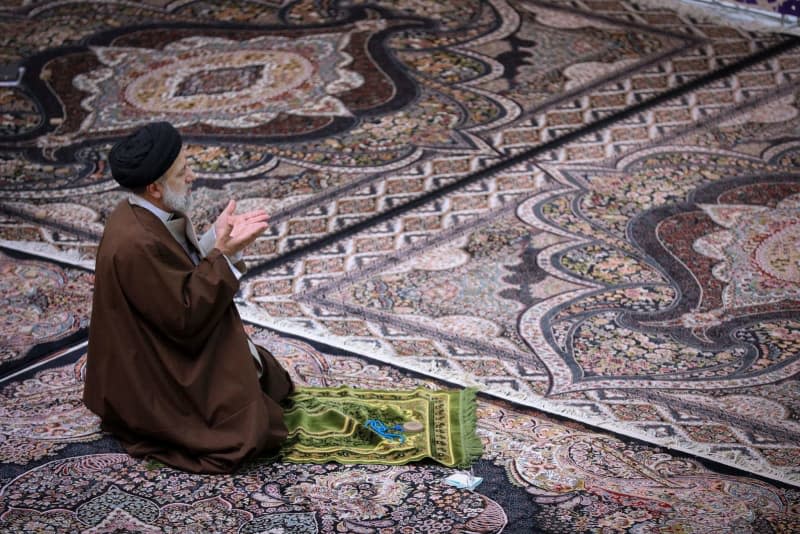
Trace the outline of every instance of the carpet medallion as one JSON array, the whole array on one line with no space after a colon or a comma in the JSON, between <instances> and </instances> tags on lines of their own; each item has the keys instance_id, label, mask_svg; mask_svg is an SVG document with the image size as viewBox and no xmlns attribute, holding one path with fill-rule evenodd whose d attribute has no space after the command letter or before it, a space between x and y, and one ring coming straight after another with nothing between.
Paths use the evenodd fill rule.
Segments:
<instances>
[{"instance_id":1,"label":"carpet medallion","mask_svg":"<svg viewBox=\"0 0 800 534\"><path fill-rule=\"evenodd\" d=\"M568 247L560 242L540 252L550 260L538 262L552 275L568 277L588 287L574 292L567 301L563 296L555 307L545 300L520 315L520 332L546 363L553 377L552 394L587 389L626 387L711 389L764 384L797 374L796 348L791 348L797 326L798 296L792 259L798 218L797 176L743 177L693 188L690 172L681 174L681 184L670 183L662 172L656 185L644 181L655 172L658 156L650 155L649 168L641 174L631 167L623 185L617 177L598 177L586 192L536 196L520 205L520 217L543 229L554 226L573 234ZM695 177L700 180L715 168L708 155L697 154L684 165L702 170ZM656 203L670 206L653 208L653 196L689 196L687 204L658 199ZM619 247L628 232L631 242ZM649 303L644 294L654 296Z\"/></svg>"},{"instance_id":2,"label":"carpet medallion","mask_svg":"<svg viewBox=\"0 0 800 534\"><path fill-rule=\"evenodd\" d=\"M510 150L498 144L500 132L529 145L583 126L583 120L567 102L595 86L613 82L627 92L653 92L651 64L689 51L704 39L682 31L674 20L662 28L621 16L633 8L623 4L590 9L535 2L476 1L464 2L355 2L325 10L313 3L295 2L284 8L262 6L264 13L247 22L247 2L229 2L228 10L196 10L192 3L172 8L130 4L120 8L111 27L102 6L88 17L79 4L44 3L36 8L7 8L11 14L26 21L28 32L8 26L14 48L6 50L26 67L26 88L3 88L8 112L8 133L0 142L17 179L4 182L2 211L21 224L60 230L96 242L100 235L95 227L49 213L49 205L66 198L78 210L91 210L100 224L118 197L103 158L111 142L147 120L168 119L180 126L190 145L190 161L199 168L197 217L215 214L221 209L220 190L272 211L275 228L252 249L248 261L254 266L503 160ZM545 133L514 131L535 113L546 113ZM626 105L617 95L592 101L600 114ZM5 244L23 249L36 248L26 236L10 235ZM50 254L63 259L64 237L51 244ZM66 247L91 262L93 247ZM679 83L702 72L685 65ZM721 59L731 53L722 47L708 52ZM744 40L733 53L740 55L749 47ZM60 33L48 32L56 19Z\"/></svg>"}]
</instances>

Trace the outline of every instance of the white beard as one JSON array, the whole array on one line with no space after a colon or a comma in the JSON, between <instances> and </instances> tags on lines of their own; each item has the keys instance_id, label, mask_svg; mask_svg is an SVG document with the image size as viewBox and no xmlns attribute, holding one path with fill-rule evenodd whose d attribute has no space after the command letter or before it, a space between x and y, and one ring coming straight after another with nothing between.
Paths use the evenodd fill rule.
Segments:
<instances>
[{"instance_id":1,"label":"white beard","mask_svg":"<svg viewBox=\"0 0 800 534\"><path fill-rule=\"evenodd\" d=\"M169 186L165 186L162 191L163 196L162 201L166 208L170 211L186 214L190 208L192 203L192 192L189 186L183 191L173 191Z\"/></svg>"}]
</instances>

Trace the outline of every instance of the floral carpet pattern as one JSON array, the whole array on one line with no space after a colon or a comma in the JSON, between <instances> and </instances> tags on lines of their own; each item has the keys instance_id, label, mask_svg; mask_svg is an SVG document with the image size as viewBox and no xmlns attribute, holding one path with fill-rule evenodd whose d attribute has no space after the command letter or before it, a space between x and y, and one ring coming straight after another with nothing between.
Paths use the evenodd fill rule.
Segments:
<instances>
[{"instance_id":1,"label":"floral carpet pattern","mask_svg":"<svg viewBox=\"0 0 800 534\"><path fill-rule=\"evenodd\" d=\"M266 531L471 531L790 532L797 529L800 477L800 278L797 254L800 230L800 39L777 33L759 33L689 14L669 1L586 0L112 1L11 1L0 6L0 290L4 313L0 349L2 527L86 531L167 529ZM479 432L487 452L474 469L485 481L474 495L438 484L451 471L439 466L370 467L255 465L227 480L193 477L129 460L80 404L81 358L90 310L94 256L106 216L127 195L113 182L104 156L113 142L143 123L158 118L180 125L196 175L193 218L201 226L235 196L241 209L264 208L271 213L271 228L249 248L238 303L242 316L305 386L479 387ZM80 489L67 496L55 485L58 477Z\"/></svg>"},{"instance_id":2,"label":"floral carpet pattern","mask_svg":"<svg viewBox=\"0 0 800 534\"><path fill-rule=\"evenodd\" d=\"M581 117L560 107L592 86L643 75L645 92L650 87L647 69L663 58L690 54L705 38L677 31L675 20L661 28L647 25L647 14L636 15L636 23L626 22L627 4L574 11L554 3L454 0L443 2L332 3L327 10L311 2L291 2L284 6L230 2L220 11L202 9L192 1L172 9L146 4L113 5L115 25L109 27L104 6L92 4L95 15L87 18L84 5L43 2L37 6L9 8L7 59L26 68L22 86L1 88L6 134L0 137L0 154L4 154L1 213L9 219L0 235L5 245L90 263L105 216L121 197L102 157L112 141L147 120L168 119L180 125L190 147L190 160L198 170L197 217L214 214L223 208L222 196L234 194L246 204L264 206L273 213L273 231L250 250L253 267L437 189L460 178L503 161L514 149L498 142L503 131L519 142L537 142L583 126ZM747 55L752 44L738 37L708 52L711 64ZM543 134L509 130L546 111ZM593 102L599 114L627 105L617 97ZM682 67L681 78L692 78L706 70L692 63ZM72 209L59 213L50 209L56 203L68 203ZM777 37L765 36L765 43L781 41Z\"/></svg>"},{"instance_id":3,"label":"floral carpet pattern","mask_svg":"<svg viewBox=\"0 0 800 534\"><path fill-rule=\"evenodd\" d=\"M4 338L0 351L0 377L35 360L61 345L84 335L89 322L91 302L86 295L91 295L93 284L93 275L83 270L64 268L50 262L35 261L28 257L13 257L0 253L0 304L4 311L2 334Z\"/></svg>"},{"instance_id":4,"label":"floral carpet pattern","mask_svg":"<svg viewBox=\"0 0 800 534\"><path fill-rule=\"evenodd\" d=\"M184 529L208 532L261 532L273 529L289 532L333 532L361 530L368 532L587 532L596 530L650 532L668 531L709 532L732 528L739 532L789 532L800 524L797 490L781 488L759 480L710 471L695 460L675 456L655 448L593 432L579 425L553 420L529 410L487 398L479 401L479 434L487 451L472 471L486 480L474 493L444 485L441 479L456 471L432 464L397 466L354 466L253 462L233 476L191 475L121 454L114 442L100 432L97 420L80 403L85 349L77 349L0 391L0 409L5 413L0 451L7 460L0 469L0 527L6 531L102 532L123 530L145 532ZM300 385L323 387L356 384L360 387L438 388L442 385L352 355L325 352L298 340L257 330L254 337L276 355ZM31 411L63 414L41 423L39 433L10 430L24 415L7 409L23 404ZM59 448L43 449L42 444L59 440Z\"/></svg>"}]
</instances>

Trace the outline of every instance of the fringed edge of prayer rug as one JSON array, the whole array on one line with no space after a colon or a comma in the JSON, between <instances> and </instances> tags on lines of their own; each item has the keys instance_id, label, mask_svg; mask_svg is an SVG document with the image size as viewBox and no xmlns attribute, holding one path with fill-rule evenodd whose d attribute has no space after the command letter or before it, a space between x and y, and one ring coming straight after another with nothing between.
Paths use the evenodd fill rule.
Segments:
<instances>
[{"instance_id":1,"label":"fringed edge of prayer rug","mask_svg":"<svg viewBox=\"0 0 800 534\"><path fill-rule=\"evenodd\" d=\"M280 453L282 460L295 463L324 463L400 465L429 458L449 467L468 467L483 454L483 445L477 434L476 389L450 390L431 390L424 388L409 390L370 390L341 386L334 388L301 387L290 397L291 403L283 415L290 434ZM388 429L412 421L420 422L423 428L419 432L391 431L399 437L386 437L366 426L368 420L379 421Z\"/></svg>"}]
</instances>

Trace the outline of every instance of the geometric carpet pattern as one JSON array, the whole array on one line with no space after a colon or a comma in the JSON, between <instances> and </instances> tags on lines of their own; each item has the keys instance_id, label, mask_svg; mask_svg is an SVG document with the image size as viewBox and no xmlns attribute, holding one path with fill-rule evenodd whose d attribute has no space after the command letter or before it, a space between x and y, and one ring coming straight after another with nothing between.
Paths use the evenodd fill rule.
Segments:
<instances>
[{"instance_id":1,"label":"geometric carpet pattern","mask_svg":"<svg viewBox=\"0 0 800 534\"><path fill-rule=\"evenodd\" d=\"M800 478L800 259L800 39L786 35L752 32L686 14L671 4L620 0L444 0L151 2L19 2L0 6L0 67L17 73L0 82L0 291L4 312L1 352L3 522L73 531L166 529L314 532L405 528L418 499L431 505L415 520L450 530L577 532L603 528L644 532L688 528L687 517L703 517L703 531L735 525L734 532L791 531L797 524ZM116 140L151 120L169 120L181 129L196 174L193 221L211 221L234 196L242 209L264 208L272 215L269 231L245 251L248 269L236 300L243 318L274 350L302 385L374 388L460 385L479 387L479 434L486 450L478 466L486 493L458 493L433 483L450 472L437 466L250 466L238 476L218 480L163 471L124 457L80 404L82 342L87 336L96 249L107 215L125 195L111 178L105 154ZM71 494L52 486L58 477L77 488ZM338 488L352 488L354 500L339 500Z\"/></svg>"},{"instance_id":2,"label":"geometric carpet pattern","mask_svg":"<svg viewBox=\"0 0 800 534\"><path fill-rule=\"evenodd\" d=\"M788 482L800 483L800 437L797 371L797 279L794 274L762 274L767 263L784 261L796 237L797 203L795 142L785 137L797 125L796 86L797 51L793 48L619 121L611 126L506 169L475 180L399 216L379 218L374 225L294 262L254 275L244 296L248 317L261 324L334 344L393 364L464 385L477 385L493 395ZM673 58L656 73L634 80L631 86L648 88L637 94L625 82L601 87L570 103L570 116L585 121L593 100L617 98L628 106L654 93L653 86L669 91L676 62ZM537 151L537 145L518 141L519 137L548 142L554 134L540 125L557 113L550 112L502 131L500 142L515 149ZM731 237L730 232L767 208L778 210L764 226ZM774 230L782 232L774 244L762 243ZM730 276L745 269L740 280Z\"/></svg>"}]
</instances>

